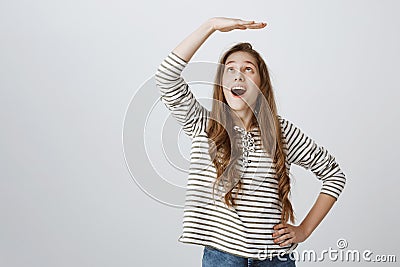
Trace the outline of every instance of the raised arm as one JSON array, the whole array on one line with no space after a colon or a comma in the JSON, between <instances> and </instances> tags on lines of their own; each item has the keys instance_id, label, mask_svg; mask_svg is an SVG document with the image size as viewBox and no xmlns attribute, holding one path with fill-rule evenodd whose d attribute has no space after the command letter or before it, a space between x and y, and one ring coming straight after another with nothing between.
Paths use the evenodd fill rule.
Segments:
<instances>
[{"instance_id":1,"label":"raised arm","mask_svg":"<svg viewBox=\"0 0 400 267\"><path fill-rule=\"evenodd\" d=\"M204 23L197 29L180 43L173 51L175 54L188 63L192 57L195 53L206 40L210 35L216 31L226 32L231 31L235 29L245 30L246 29L258 29L266 27L266 23L260 22L251 21L247 21L239 19L219 17L208 19L205 23Z\"/></svg>"},{"instance_id":2,"label":"raised arm","mask_svg":"<svg viewBox=\"0 0 400 267\"><path fill-rule=\"evenodd\" d=\"M181 74L193 55L211 34L216 31L220 31L224 32L236 29L257 29L265 27L266 23L256 23L253 21L244 21L239 19L223 18L216 17L208 20L186 38L172 51L169 54L159 66L156 75L156 84L160 91L161 95L161 100L171 112L183 129L186 134L193 137L204 128L208 111L201 105L193 95L188 85L181 76Z\"/></svg>"}]
</instances>

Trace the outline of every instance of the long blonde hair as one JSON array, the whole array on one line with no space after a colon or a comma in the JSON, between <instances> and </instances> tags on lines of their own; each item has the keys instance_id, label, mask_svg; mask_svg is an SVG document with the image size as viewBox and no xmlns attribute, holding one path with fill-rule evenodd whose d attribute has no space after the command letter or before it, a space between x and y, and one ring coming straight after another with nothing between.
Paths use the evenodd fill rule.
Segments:
<instances>
[{"instance_id":1,"label":"long blonde hair","mask_svg":"<svg viewBox=\"0 0 400 267\"><path fill-rule=\"evenodd\" d=\"M257 62L261 80L260 87L261 94L257 98L256 112L253 112L253 116L251 122L251 127L258 126L261 131L261 142L264 149L268 147L274 147L273 161L275 165L276 174L275 178L277 179L279 200L282 206L281 222L286 223L289 219L293 224L294 220L294 212L289 197L291 188L289 175L286 168L286 156L284 152L280 123L277 114L277 110L273 91L267 66L263 59L258 52L253 49L250 43L243 42L235 45L225 52L220 58L213 88L213 102L207 129L206 130L209 142L209 153L217 172L217 177L214 183L213 192L216 186L221 184L230 190L225 192L224 199L225 203L230 207L235 206L235 198L242 187L242 181L237 177L240 177L239 171L236 167L236 163L241 155L238 146L231 146L231 141L229 136L233 136L231 130L233 126L232 114L224 95L222 85L222 78L224 70L224 65L228 57L235 52L241 51L249 53ZM236 187L236 193L234 197L232 194ZM270 143L275 141L275 145Z\"/></svg>"}]
</instances>

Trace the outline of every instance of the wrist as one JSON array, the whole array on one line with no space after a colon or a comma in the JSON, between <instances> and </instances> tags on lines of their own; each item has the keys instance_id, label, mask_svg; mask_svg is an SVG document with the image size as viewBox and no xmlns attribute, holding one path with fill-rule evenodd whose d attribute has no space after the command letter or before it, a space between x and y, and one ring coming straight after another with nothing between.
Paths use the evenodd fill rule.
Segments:
<instances>
[{"instance_id":1,"label":"wrist","mask_svg":"<svg viewBox=\"0 0 400 267\"><path fill-rule=\"evenodd\" d=\"M313 229L312 229L302 222L299 226L307 238L310 236L313 231Z\"/></svg>"},{"instance_id":2,"label":"wrist","mask_svg":"<svg viewBox=\"0 0 400 267\"><path fill-rule=\"evenodd\" d=\"M209 34L210 34L216 31L214 23L214 18L209 18L202 26L206 29Z\"/></svg>"}]
</instances>

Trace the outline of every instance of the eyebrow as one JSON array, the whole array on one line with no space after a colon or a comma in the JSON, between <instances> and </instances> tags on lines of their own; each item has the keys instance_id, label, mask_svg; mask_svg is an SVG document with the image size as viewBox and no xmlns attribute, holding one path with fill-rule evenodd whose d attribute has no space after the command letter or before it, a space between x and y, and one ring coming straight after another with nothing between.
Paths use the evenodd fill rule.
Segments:
<instances>
[{"instance_id":1,"label":"eyebrow","mask_svg":"<svg viewBox=\"0 0 400 267\"><path fill-rule=\"evenodd\" d=\"M250 61L244 61L245 63L249 63L253 65L255 68L256 66L256 65ZM235 63L237 61L230 61L225 64L226 65L227 65L231 63Z\"/></svg>"}]
</instances>

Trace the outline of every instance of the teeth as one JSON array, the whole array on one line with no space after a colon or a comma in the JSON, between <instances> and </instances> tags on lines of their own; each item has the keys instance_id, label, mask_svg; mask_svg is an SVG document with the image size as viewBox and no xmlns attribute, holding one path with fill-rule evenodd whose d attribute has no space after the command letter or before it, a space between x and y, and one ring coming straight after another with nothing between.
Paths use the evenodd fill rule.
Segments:
<instances>
[{"instance_id":1,"label":"teeth","mask_svg":"<svg viewBox=\"0 0 400 267\"><path fill-rule=\"evenodd\" d=\"M238 89L246 90L244 87L240 86L235 86L231 88L233 89L231 90Z\"/></svg>"}]
</instances>

